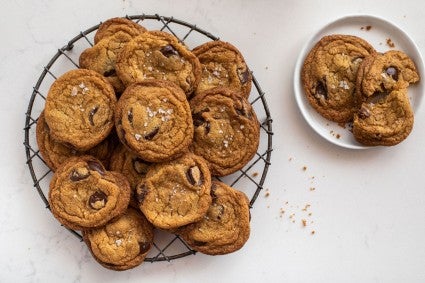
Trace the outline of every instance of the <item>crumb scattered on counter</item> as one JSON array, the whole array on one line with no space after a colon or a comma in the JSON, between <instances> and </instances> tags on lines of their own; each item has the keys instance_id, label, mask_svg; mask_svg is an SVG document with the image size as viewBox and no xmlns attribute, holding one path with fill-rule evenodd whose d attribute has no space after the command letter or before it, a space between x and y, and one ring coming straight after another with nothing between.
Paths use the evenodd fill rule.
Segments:
<instances>
[{"instance_id":1,"label":"crumb scattered on counter","mask_svg":"<svg viewBox=\"0 0 425 283\"><path fill-rule=\"evenodd\" d=\"M304 228L305 227L307 226L307 223L306 219L302 219L301 222Z\"/></svg>"},{"instance_id":2,"label":"crumb scattered on counter","mask_svg":"<svg viewBox=\"0 0 425 283\"><path fill-rule=\"evenodd\" d=\"M315 187L310 187L309 190L311 191L315 191L316 190Z\"/></svg>"},{"instance_id":3,"label":"crumb scattered on counter","mask_svg":"<svg viewBox=\"0 0 425 283\"><path fill-rule=\"evenodd\" d=\"M314 235L315 234L315 230L312 230L311 233L311 235Z\"/></svg>"},{"instance_id":4,"label":"crumb scattered on counter","mask_svg":"<svg viewBox=\"0 0 425 283\"><path fill-rule=\"evenodd\" d=\"M306 165L305 167L304 165L302 168L303 171L306 171L307 169Z\"/></svg>"},{"instance_id":5,"label":"crumb scattered on counter","mask_svg":"<svg viewBox=\"0 0 425 283\"><path fill-rule=\"evenodd\" d=\"M254 178L258 176L260 174L258 172L254 172L254 174L253 172L251 176Z\"/></svg>"},{"instance_id":6,"label":"crumb scattered on counter","mask_svg":"<svg viewBox=\"0 0 425 283\"><path fill-rule=\"evenodd\" d=\"M386 39L386 43L390 48L394 48L395 46L395 45L391 39L392 38L388 38Z\"/></svg>"}]
</instances>

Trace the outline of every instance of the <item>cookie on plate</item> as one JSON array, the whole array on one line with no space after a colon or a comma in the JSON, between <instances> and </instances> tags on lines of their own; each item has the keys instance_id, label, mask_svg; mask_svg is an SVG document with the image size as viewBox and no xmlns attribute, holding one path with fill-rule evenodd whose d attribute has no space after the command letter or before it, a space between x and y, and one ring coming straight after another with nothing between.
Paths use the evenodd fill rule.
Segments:
<instances>
[{"instance_id":1,"label":"cookie on plate","mask_svg":"<svg viewBox=\"0 0 425 283\"><path fill-rule=\"evenodd\" d=\"M411 58L408 55L401 51L395 50L391 50L384 53L377 53L370 56L364 60L359 68L356 85L356 97L359 108L361 104L377 93L381 93L393 90L397 90L406 88L411 84L418 82L420 78L415 65Z\"/></svg>"},{"instance_id":2,"label":"cookie on plate","mask_svg":"<svg viewBox=\"0 0 425 283\"><path fill-rule=\"evenodd\" d=\"M189 152L179 158L170 162L156 164L151 167L145 179L139 183L136 190L140 209L151 223L158 228L169 230L173 230L180 227L200 220L206 213L211 202L210 190L211 188L211 176L207 164L204 159Z\"/></svg>"},{"instance_id":3,"label":"cookie on plate","mask_svg":"<svg viewBox=\"0 0 425 283\"><path fill-rule=\"evenodd\" d=\"M74 156L91 155L100 160L105 167L108 167L111 154L111 152L115 146L115 142L113 137L109 137L96 146L85 152L78 151L52 139L50 136L50 131L48 126L45 122L44 116L44 112L42 112L37 120L36 133L36 137L39 150L47 166L54 171L64 162L69 158Z\"/></svg>"},{"instance_id":4,"label":"cookie on plate","mask_svg":"<svg viewBox=\"0 0 425 283\"><path fill-rule=\"evenodd\" d=\"M155 31L151 32L146 32L141 35L136 37L127 44L117 58L116 67L117 73L119 77L126 86L132 83L150 79L167 80L173 82L183 90L187 96L190 96L196 88L199 82L201 74L201 68L198 58L173 36L164 32Z\"/></svg>"},{"instance_id":5,"label":"cookie on plate","mask_svg":"<svg viewBox=\"0 0 425 283\"><path fill-rule=\"evenodd\" d=\"M92 47L87 49L82 52L79 58L79 64L81 68L93 70L104 76L113 86L117 94L120 94L124 91L125 87L117 75L115 69L117 55L121 52L126 43L130 41L134 36L121 31L119 31L112 35L104 38Z\"/></svg>"},{"instance_id":6,"label":"cookie on plate","mask_svg":"<svg viewBox=\"0 0 425 283\"><path fill-rule=\"evenodd\" d=\"M51 210L56 219L69 229L82 230L102 226L112 219L124 213L130 201L130 187L128 182L124 176L119 173L115 172L106 171L101 162L91 156L82 156L78 157L71 157L57 169L51 180L49 188L49 202Z\"/></svg>"},{"instance_id":7,"label":"cookie on plate","mask_svg":"<svg viewBox=\"0 0 425 283\"><path fill-rule=\"evenodd\" d=\"M397 144L407 138L413 128L414 118L408 95L408 86L419 81L419 76L414 63L404 52L392 50L384 53L375 54L366 58L359 67L357 78L356 98L358 110L354 115L353 132L355 139L362 144L374 146L380 145L387 146L392 146Z\"/></svg>"},{"instance_id":8,"label":"cookie on plate","mask_svg":"<svg viewBox=\"0 0 425 283\"><path fill-rule=\"evenodd\" d=\"M179 235L183 238L188 245L195 250L210 255L218 255L230 253L240 249L247 241L250 234L250 222L249 201L245 194L239 191L234 189L223 183L218 181L213 181L211 190L212 202L206 215L200 221L182 228L178 231Z\"/></svg>"},{"instance_id":9,"label":"cookie on plate","mask_svg":"<svg viewBox=\"0 0 425 283\"><path fill-rule=\"evenodd\" d=\"M98 29L96 32L94 39L95 44L96 44L106 37L114 36L116 34L120 32L126 33L132 37L136 36L147 31L144 27L133 21L129 19L125 18L112 18L100 24Z\"/></svg>"},{"instance_id":10,"label":"cookie on plate","mask_svg":"<svg viewBox=\"0 0 425 283\"><path fill-rule=\"evenodd\" d=\"M83 230L83 239L95 259L103 266L109 269L121 271L133 268L141 264L148 253L153 244L153 228L141 212L131 207L129 207L123 215L109 222L104 226L98 228Z\"/></svg>"},{"instance_id":11,"label":"cookie on plate","mask_svg":"<svg viewBox=\"0 0 425 283\"><path fill-rule=\"evenodd\" d=\"M260 126L255 113L251 105L243 95L230 89L222 87L223 88L214 88L203 92L195 96L190 102L192 112L193 122L195 127L194 140L191 146L191 150L196 154L204 157L209 164L213 176L224 176L235 172L243 167L250 161L257 151L259 143Z\"/></svg>"},{"instance_id":12,"label":"cookie on plate","mask_svg":"<svg viewBox=\"0 0 425 283\"><path fill-rule=\"evenodd\" d=\"M338 34L325 36L320 39L311 50L305 59L301 73L302 82L306 97L313 108L326 119L340 123L344 123L352 121L356 106L354 96L357 72L360 64L366 57L376 52L374 48L366 41L356 36Z\"/></svg>"},{"instance_id":13,"label":"cookie on plate","mask_svg":"<svg viewBox=\"0 0 425 283\"><path fill-rule=\"evenodd\" d=\"M152 162L161 162L173 159L182 154L187 149L193 138L193 124L189 104L183 91L176 85L168 81L158 80L146 80L144 81L130 85L121 96L117 104L115 116L115 122L118 136L123 144L145 161Z\"/></svg>"},{"instance_id":14,"label":"cookie on plate","mask_svg":"<svg viewBox=\"0 0 425 283\"><path fill-rule=\"evenodd\" d=\"M394 90L383 93L378 93L370 97L367 101L363 102L359 110L354 114L353 129L353 133L356 140L365 145L375 146L379 145L390 146L398 144L406 138L410 133L413 127L414 119L413 112L407 94L407 89L404 88L399 90Z\"/></svg>"},{"instance_id":15,"label":"cookie on plate","mask_svg":"<svg viewBox=\"0 0 425 283\"><path fill-rule=\"evenodd\" d=\"M242 55L236 47L227 42L218 40L205 43L193 49L192 51L198 58L201 64L202 70L202 74L200 82L196 90L197 93L219 86L227 87L242 92L246 98L250 94L252 82L252 76Z\"/></svg>"},{"instance_id":16,"label":"cookie on plate","mask_svg":"<svg viewBox=\"0 0 425 283\"><path fill-rule=\"evenodd\" d=\"M113 87L106 79L95 71L82 69L76 69L67 72L54 81L49 90L46 100L44 112L46 122L50 130L51 137L55 140L80 151L86 151L103 141L110 133L114 125L114 111L116 103L116 98Z\"/></svg>"}]
</instances>

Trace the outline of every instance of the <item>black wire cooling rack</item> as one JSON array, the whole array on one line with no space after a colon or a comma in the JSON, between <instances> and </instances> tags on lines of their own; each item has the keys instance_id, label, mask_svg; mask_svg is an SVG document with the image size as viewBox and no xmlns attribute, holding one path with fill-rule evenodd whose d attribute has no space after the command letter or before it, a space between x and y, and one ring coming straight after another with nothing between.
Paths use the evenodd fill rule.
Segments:
<instances>
[{"instance_id":1,"label":"black wire cooling rack","mask_svg":"<svg viewBox=\"0 0 425 283\"><path fill-rule=\"evenodd\" d=\"M44 68L33 89L26 114L25 129L25 138L24 142L28 167L34 183L34 187L40 196L46 207L50 209L47 198L50 180L53 173L47 166L39 152L35 135L35 130L38 117L44 107L45 100L49 87L54 80L68 70L78 68L78 57L83 50L93 46L93 37L100 24L98 24L80 33L69 41L66 45L59 49ZM219 179L224 182L244 192L250 197L250 208L252 208L263 187L270 164L272 149L272 120L265 96L253 73L253 87L250 96L250 101L261 124L260 145L256 155L243 169L231 175ZM151 30L162 30L170 33L191 48L211 40L218 40L219 38L206 31L199 28L195 25L174 18L157 15L143 15L126 16L126 18L138 23ZM167 261L191 255L195 253L179 236L156 230L154 246L144 260L149 262L162 261ZM81 234L76 231L67 229L81 240Z\"/></svg>"}]
</instances>

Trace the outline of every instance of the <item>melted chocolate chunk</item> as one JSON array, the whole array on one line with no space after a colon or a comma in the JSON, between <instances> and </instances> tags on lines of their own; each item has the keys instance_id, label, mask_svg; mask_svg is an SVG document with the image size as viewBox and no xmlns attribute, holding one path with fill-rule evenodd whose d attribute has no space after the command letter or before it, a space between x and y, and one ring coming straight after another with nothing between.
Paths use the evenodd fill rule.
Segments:
<instances>
[{"instance_id":1,"label":"melted chocolate chunk","mask_svg":"<svg viewBox=\"0 0 425 283\"><path fill-rule=\"evenodd\" d=\"M133 109L131 108L128 112L127 117L128 115L128 119L131 124L133 123Z\"/></svg>"},{"instance_id":2,"label":"melted chocolate chunk","mask_svg":"<svg viewBox=\"0 0 425 283\"><path fill-rule=\"evenodd\" d=\"M92 126L94 126L94 116L97 112L99 108L100 107L96 106L92 108L89 113L89 121Z\"/></svg>"},{"instance_id":3,"label":"melted chocolate chunk","mask_svg":"<svg viewBox=\"0 0 425 283\"><path fill-rule=\"evenodd\" d=\"M144 139L149 140L151 140L157 135L159 131L159 127L154 128L151 132L150 132L144 135Z\"/></svg>"},{"instance_id":4,"label":"melted chocolate chunk","mask_svg":"<svg viewBox=\"0 0 425 283\"><path fill-rule=\"evenodd\" d=\"M143 242L139 242L139 252L140 254L144 254L148 252L149 251L151 247L151 243Z\"/></svg>"},{"instance_id":5,"label":"melted chocolate chunk","mask_svg":"<svg viewBox=\"0 0 425 283\"><path fill-rule=\"evenodd\" d=\"M100 175L104 175L105 174L105 170L103 166L103 165L98 162L94 161L90 160L92 161L87 161L88 168L93 171L95 171L99 173Z\"/></svg>"},{"instance_id":6,"label":"melted chocolate chunk","mask_svg":"<svg viewBox=\"0 0 425 283\"><path fill-rule=\"evenodd\" d=\"M239 115L243 116L249 119L251 119L252 115L251 114L251 110L250 112L248 106L245 101L240 100L240 105L235 105L235 110L238 114Z\"/></svg>"},{"instance_id":7,"label":"melted chocolate chunk","mask_svg":"<svg viewBox=\"0 0 425 283\"><path fill-rule=\"evenodd\" d=\"M107 198L106 194L99 190L95 192L89 197L89 204L91 208L98 210L102 208L106 205L107 199Z\"/></svg>"},{"instance_id":8,"label":"melted chocolate chunk","mask_svg":"<svg viewBox=\"0 0 425 283\"><path fill-rule=\"evenodd\" d=\"M199 241L194 240L196 241L193 242L195 246L203 246L207 245L207 242Z\"/></svg>"},{"instance_id":9,"label":"melted chocolate chunk","mask_svg":"<svg viewBox=\"0 0 425 283\"><path fill-rule=\"evenodd\" d=\"M250 74L248 69L245 69L239 68L237 71L239 79L242 85L243 84L244 84L248 82L249 80L249 74Z\"/></svg>"},{"instance_id":10,"label":"melted chocolate chunk","mask_svg":"<svg viewBox=\"0 0 425 283\"><path fill-rule=\"evenodd\" d=\"M143 183L141 184L139 184L136 189L136 196L137 200L139 203L140 204L143 202L148 192L146 185Z\"/></svg>"},{"instance_id":11,"label":"melted chocolate chunk","mask_svg":"<svg viewBox=\"0 0 425 283\"><path fill-rule=\"evenodd\" d=\"M105 77L115 76L116 74L116 70L114 69L110 69L112 70L105 71L103 74L104 78Z\"/></svg>"},{"instance_id":12,"label":"melted chocolate chunk","mask_svg":"<svg viewBox=\"0 0 425 283\"><path fill-rule=\"evenodd\" d=\"M193 166L189 168L186 173L186 178L188 179L189 183L193 185L194 186L198 186L202 185L203 181L203 175L201 171L198 166Z\"/></svg>"},{"instance_id":13,"label":"melted chocolate chunk","mask_svg":"<svg viewBox=\"0 0 425 283\"><path fill-rule=\"evenodd\" d=\"M322 82L323 81L318 81L316 86L315 89L315 97L319 99L322 97L325 97L323 98L328 99L328 97L326 85L326 81Z\"/></svg>"},{"instance_id":14,"label":"melted chocolate chunk","mask_svg":"<svg viewBox=\"0 0 425 283\"><path fill-rule=\"evenodd\" d=\"M376 92L372 95L367 99L367 103L370 103L375 104L379 102L387 97L389 93L385 91L383 92Z\"/></svg>"},{"instance_id":15,"label":"melted chocolate chunk","mask_svg":"<svg viewBox=\"0 0 425 283\"><path fill-rule=\"evenodd\" d=\"M160 50L160 51L165 57L169 57L174 55L178 55L178 53L176 49L171 45L167 45L163 47Z\"/></svg>"},{"instance_id":16,"label":"melted chocolate chunk","mask_svg":"<svg viewBox=\"0 0 425 283\"><path fill-rule=\"evenodd\" d=\"M365 119L369 117L370 117L370 112L368 108L367 110L367 108L363 106L359 109L358 113L358 117L361 119Z\"/></svg>"},{"instance_id":17,"label":"melted chocolate chunk","mask_svg":"<svg viewBox=\"0 0 425 283\"><path fill-rule=\"evenodd\" d=\"M74 170L73 170L70 175L70 180L74 182L76 182L85 179L89 177L90 173L87 169L88 168L79 168Z\"/></svg>"},{"instance_id":18,"label":"melted chocolate chunk","mask_svg":"<svg viewBox=\"0 0 425 283\"><path fill-rule=\"evenodd\" d=\"M389 76L394 80L397 81L398 79L398 71L396 67L391 66L389 67L385 70L385 73Z\"/></svg>"}]
</instances>

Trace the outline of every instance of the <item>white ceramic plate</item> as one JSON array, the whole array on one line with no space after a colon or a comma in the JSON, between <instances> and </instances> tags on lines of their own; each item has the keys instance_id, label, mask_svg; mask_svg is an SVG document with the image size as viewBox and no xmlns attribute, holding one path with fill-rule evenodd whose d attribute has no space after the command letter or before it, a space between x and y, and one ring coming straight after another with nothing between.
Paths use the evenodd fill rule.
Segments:
<instances>
[{"instance_id":1,"label":"white ceramic plate","mask_svg":"<svg viewBox=\"0 0 425 283\"><path fill-rule=\"evenodd\" d=\"M393 49L402 51L409 55L415 63L421 78L425 75L422 57L415 43L407 34L394 24L384 19L375 16L365 15L350 15L336 20L328 24L319 30L304 46L299 56L295 67L294 80L294 88L296 100L299 108L307 123L321 136L327 140L339 146L354 149L365 149L369 147L360 144L354 139L349 126L343 127L324 118L313 109L305 96L301 81L300 73L305 58L311 49L323 36L333 34L346 34L358 36L366 40L379 52L384 52ZM424 92L424 83L420 82L419 84L411 85L408 92L413 110L416 113L421 103ZM389 38L394 45L392 49L386 41Z\"/></svg>"}]
</instances>

